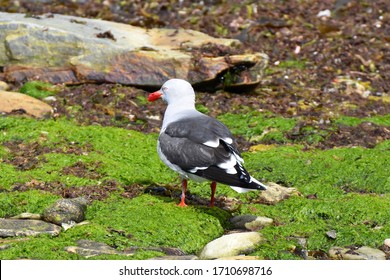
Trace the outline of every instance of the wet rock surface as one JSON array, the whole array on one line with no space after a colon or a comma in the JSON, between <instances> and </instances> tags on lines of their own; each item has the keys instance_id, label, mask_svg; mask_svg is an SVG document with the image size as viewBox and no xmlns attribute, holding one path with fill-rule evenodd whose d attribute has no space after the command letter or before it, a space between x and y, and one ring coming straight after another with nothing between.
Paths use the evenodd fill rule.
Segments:
<instances>
[{"instance_id":1,"label":"wet rock surface","mask_svg":"<svg viewBox=\"0 0 390 280\"><path fill-rule=\"evenodd\" d=\"M82 82L108 82L150 88L159 88L167 79L175 77L185 79L196 85L205 85L209 89L214 90L219 87L227 89L242 86L257 86L261 80L261 75L268 62L268 56L262 53L247 54L239 53L234 49L241 44L238 40L215 38L195 30L151 28L147 30L139 27L106 21L54 14L49 14L38 17L29 17L23 14L0 13L1 46L0 53L0 63L4 68L3 78L13 82L20 82L28 79L41 80L53 83L75 84ZM221 53L209 52L206 57L200 52L194 55L194 50L205 49L224 51ZM229 72L229 79L222 78Z\"/></svg>"}]
</instances>

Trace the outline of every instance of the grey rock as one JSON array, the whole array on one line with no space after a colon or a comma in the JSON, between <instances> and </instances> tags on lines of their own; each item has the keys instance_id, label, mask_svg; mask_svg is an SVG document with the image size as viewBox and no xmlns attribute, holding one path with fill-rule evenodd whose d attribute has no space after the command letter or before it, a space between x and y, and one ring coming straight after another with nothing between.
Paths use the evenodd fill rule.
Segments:
<instances>
[{"instance_id":1,"label":"grey rock","mask_svg":"<svg viewBox=\"0 0 390 280\"><path fill-rule=\"evenodd\" d=\"M245 254L253 250L263 239L262 235L257 232L243 232L239 233L228 234L223 236L208 243L202 250L199 255L199 259L214 259L226 257L236 256L241 254Z\"/></svg>"},{"instance_id":2,"label":"grey rock","mask_svg":"<svg viewBox=\"0 0 390 280\"><path fill-rule=\"evenodd\" d=\"M273 219L266 217L257 216L248 214L246 215L241 215L232 217L229 221L234 229L244 229L254 231L260 230L262 228L273 224Z\"/></svg>"},{"instance_id":3,"label":"grey rock","mask_svg":"<svg viewBox=\"0 0 390 280\"><path fill-rule=\"evenodd\" d=\"M10 248L13 246L10 244L3 244L5 245L0 245L0 251L2 251Z\"/></svg>"},{"instance_id":4,"label":"grey rock","mask_svg":"<svg viewBox=\"0 0 390 280\"><path fill-rule=\"evenodd\" d=\"M326 232L326 236L332 239L336 239L337 237L337 232L334 230L330 230Z\"/></svg>"},{"instance_id":5,"label":"grey rock","mask_svg":"<svg viewBox=\"0 0 390 280\"><path fill-rule=\"evenodd\" d=\"M82 198L77 198L73 199L62 199L57 201L51 206L44 210L42 217L43 220L57 225L61 225L65 223L69 224L72 221L76 223L82 222L85 218L85 212L87 207L87 203L86 199Z\"/></svg>"},{"instance_id":6,"label":"grey rock","mask_svg":"<svg viewBox=\"0 0 390 280\"><path fill-rule=\"evenodd\" d=\"M215 38L197 31L180 29L144 29L135 26L107 21L55 14L27 17L23 13L0 13L0 66L4 66L4 71L0 74L0 78L15 82L34 79L57 83L108 82L147 87L159 87L167 80L173 77L185 79L194 85L208 83L211 88L223 87L228 89L244 85L252 87L259 84L264 70L268 62L268 55L261 53L230 55L228 60L223 56L193 56L194 50L206 45L210 48L214 45L236 49L236 46L242 44L238 40ZM233 68L241 70L231 79L219 79L219 75L224 73Z\"/></svg>"},{"instance_id":7,"label":"grey rock","mask_svg":"<svg viewBox=\"0 0 390 280\"><path fill-rule=\"evenodd\" d=\"M9 237L30 236L34 236L42 234L48 234L53 236L57 236L61 231L61 227L53 224L42 221L36 220L31 220L9 219L0 219L0 237Z\"/></svg>"},{"instance_id":8,"label":"grey rock","mask_svg":"<svg viewBox=\"0 0 390 280\"><path fill-rule=\"evenodd\" d=\"M112 255L123 255L130 256L134 254L132 253L125 253L117 250L112 247L107 245L107 244L90 240L80 240L78 241L77 242L77 246L71 246L65 247L65 251L69 252L70 253L74 253L84 257L87 258L105 254Z\"/></svg>"},{"instance_id":9,"label":"grey rock","mask_svg":"<svg viewBox=\"0 0 390 280\"><path fill-rule=\"evenodd\" d=\"M356 260L385 260L386 258L386 254L382 251L378 249L369 247L367 246L362 246L362 247L354 249L341 247L333 247L329 250L329 254L330 258L335 259Z\"/></svg>"},{"instance_id":10,"label":"grey rock","mask_svg":"<svg viewBox=\"0 0 390 280\"><path fill-rule=\"evenodd\" d=\"M64 231L66 231L71 228L79 226L81 226L85 225L90 224L90 222L86 220L84 221L83 221L79 223L73 222L75 221L70 221L67 223L61 223L61 225Z\"/></svg>"}]
</instances>

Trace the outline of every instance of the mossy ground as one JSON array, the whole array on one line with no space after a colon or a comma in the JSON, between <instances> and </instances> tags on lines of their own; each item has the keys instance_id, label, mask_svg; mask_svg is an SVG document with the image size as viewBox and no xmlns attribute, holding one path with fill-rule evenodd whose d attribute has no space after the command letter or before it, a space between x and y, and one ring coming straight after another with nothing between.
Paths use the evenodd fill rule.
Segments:
<instances>
[{"instance_id":1,"label":"mossy ground","mask_svg":"<svg viewBox=\"0 0 390 280\"><path fill-rule=\"evenodd\" d=\"M234 214L247 213L268 216L275 220L275 225L261 230L267 240L253 254L272 259L302 258L299 250L306 250L317 258L325 257L330 246L368 245L378 248L390 234L389 192L390 122L388 57L385 48L388 41L388 1L336 1L332 4L321 1L267 1L267 5L250 1L182 1L172 1L166 5L155 5L155 1L109 1L122 9L113 9L103 1L89 1L76 5L59 5L51 0L36 6L35 2L19 0L0 6L1 11L26 13L32 15L56 13L105 19L148 28L158 27L195 29L216 37L239 38L247 47L248 52L266 52L271 60L261 86L252 94L198 93L198 108L225 122L237 137L240 146L244 153L247 168L256 177L298 189L303 194L273 205L255 204L254 192L239 195L226 186L218 186L217 195L237 198L244 203ZM119 85L91 84L60 88L34 82L16 89L40 98L55 94L56 101L50 101L60 119L42 121L13 117L0 118L0 217L8 217L24 212L40 212L58 198L86 195L93 201L88 210L89 225L72 228L57 237L36 237L11 243L11 248L0 251L0 259L72 259L81 257L63 251L65 246L75 245L80 238L101 241L121 249L130 246L148 246L155 241L157 245L176 246L191 254L228 227L226 220L232 214L220 209L209 209L195 203L185 209L175 207L180 189L178 177L159 161L155 149L157 134L165 106L146 103L146 93L139 89ZM189 188L192 194L208 199L210 192L208 186L191 182ZM143 189L156 186L169 187L170 196L144 194ZM137 253L133 258L144 259L157 254L145 251ZM318 11L332 10L332 16L326 20L317 16ZM328 238L325 232L334 229L337 233L337 239ZM299 237L308 241L306 246L300 245ZM125 258L111 256L97 258Z\"/></svg>"},{"instance_id":2,"label":"mossy ground","mask_svg":"<svg viewBox=\"0 0 390 280\"><path fill-rule=\"evenodd\" d=\"M77 194L90 196L92 202L87 211L88 225L73 228L61 233L59 237L40 236L21 241L15 241L9 249L0 251L0 259L78 259L83 257L63 251L65 246L75 246L77 240L87 239L103 242L120 250L134 246L141 247L159 246L179 248L188 254L195 254L208 242L216 238L229 228L227 221L232 214L216 207L212 209L196 204L183 209L176 206L180 189L178 177L160 162L156 152L157 133L143 133L127 129L94 125L84 126L62 118L55 120L36 120L20 117L1 117L0 122L0 153L2 160L0 164L0 217L9 217L24 212L40 213L49 205L65 194ZM275 205L265 205L252 202L257 193L237 194L227 186L219 185L216 195L238 198L243 204L234 214L252 214L272 217L276 225L262 229L262 233L268 240L252 253L263 258L278 259L300 259L298 238L306 238L309 253L326 252L332 246L365 245L379 247L390 234L390 141L383 141L371 149L360 147L343 147L323 150L314 148L309 149L286 138L260 151L243 153L247 168L253 176L263 180L276 182L284 186L297 188L303 196L290 198ZM266 114L257 113L253 115L240 115L227 114L219 116L235 133L250 137L261 134L266 129L272 129L283 137L294 128L296 121ZM95 258L104 259L146 259L163 253L141 250L131 257L106 255ZM210 192L207 183L199 184L191 182L189 188L191 194L208 199ZM171 186L172 196L161 196L144 193L144 188L155 186ZM357 126L359 121L352 118L340 118L338 122ZM17 149L31 149L22 162ZM325 233L330 230L336 230L338 236L335 240L328 238ZM376 117L378 122L388 125L388 117ZM68 172L80 167L84 173Z\"/></svg>"}]
</instances>

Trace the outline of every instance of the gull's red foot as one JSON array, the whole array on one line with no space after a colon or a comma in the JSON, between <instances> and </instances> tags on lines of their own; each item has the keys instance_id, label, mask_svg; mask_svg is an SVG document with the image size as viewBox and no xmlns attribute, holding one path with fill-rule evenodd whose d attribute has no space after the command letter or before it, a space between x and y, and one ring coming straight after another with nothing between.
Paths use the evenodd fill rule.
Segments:
<instances>
[{"instance_id":1,"label":"gull's red foot","mask_svg":"<svg viewBox=\"0 0 390 280\"><path fill-rule=\"evenodd\" d=\"M179 204L177 205L180 207L187 207L187 204L185 202L185 195L187 188L187 181L188 180L184 179L182 181L182 189L181 200Z\"/></svg>"},{"instance_id":2,"label":"gull's red foot","mask_svg":"<svg viewBox=\"0 0 390 280\"><path fill-rule=\"evenodd\" d=\"M213 181L213 183L212 181L210 185L211 191L211 196L210 205L209 205L211 208L214 207L215 195L216 189L216 185L217 185L215 181Z\"/></svg>"}]
</instances>

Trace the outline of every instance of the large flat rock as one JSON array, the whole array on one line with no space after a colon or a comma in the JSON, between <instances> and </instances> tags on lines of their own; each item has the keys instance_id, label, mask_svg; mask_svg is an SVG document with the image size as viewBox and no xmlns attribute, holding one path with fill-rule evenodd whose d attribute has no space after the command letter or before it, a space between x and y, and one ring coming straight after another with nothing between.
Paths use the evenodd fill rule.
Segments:
<instances>
[{"instance_id":1,"label":"large flat rock","mask_svg":"<svg viewBox=\"0 0 390 280\"><path fill-rule=\"evenodd\" d=\"M30 236L34 236L42 234L48 234L53 236L57 236L61 231L61 227L53 224L38 220L31 220L9 219L4 219L0 218L0 237L11 237Z\"/></svg>"},{"instance_id":2,"label":"large flat rock","mask_svg":"<svg viewBox=\"0 0 390 280\"><path fill-rule=\"evenodd\" d=\"M256 86L260 81L262 73L268 62L268 56L262 53L247 54L237 53L237 47L241 43L233 39L214 38L203 33L191 30L175 29L145 29L129 25L107 21L54 14L30 17L23 14L0 13L0 65L3 69L0 79L13 82L20 82L33 79L56 83L73 84L83 82L111 82L146 87L159 87L169 78L183 78L196 85L206 85L211 88L245 86Z\"/></svg>"}]
</instances>

